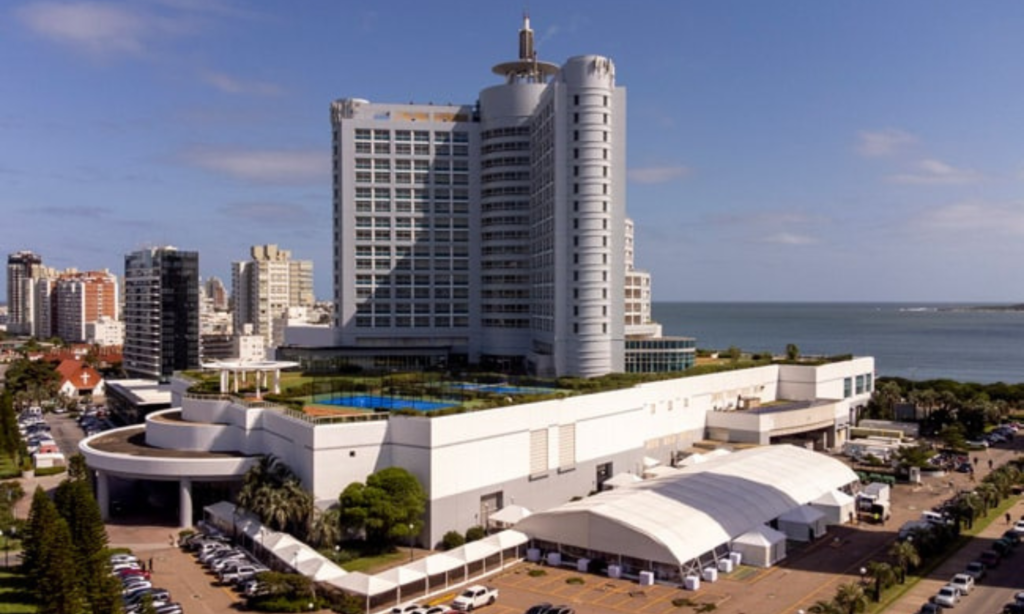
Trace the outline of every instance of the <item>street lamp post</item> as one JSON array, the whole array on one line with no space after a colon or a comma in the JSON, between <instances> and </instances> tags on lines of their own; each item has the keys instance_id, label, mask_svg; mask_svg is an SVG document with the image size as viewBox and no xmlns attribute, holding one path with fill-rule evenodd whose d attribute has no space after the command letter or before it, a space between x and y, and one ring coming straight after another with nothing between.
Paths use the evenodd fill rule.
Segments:
<instances>
[{"instance_id":1,"label":"street lamp post","mask_svg":"<svg viewBox=\"0 0 1024 614\"><path fill-rule=\"evenodd\" d=\"M413 541L413 533L414 525L411 523L408 524L409 534L409 542L410 562L414 560Z\"/></svg>"},{"instance_id":2,"label":"street lamp post","mask_svg":"<svg viewBox=\"0 0 1024 614\"><path fill-rule=\"evenodd\" d=\"M864 586L866 581L867 569L864 567L860 567L859 571L860 575L860 581L862 586Z\"/></svg>"}]
</instances>

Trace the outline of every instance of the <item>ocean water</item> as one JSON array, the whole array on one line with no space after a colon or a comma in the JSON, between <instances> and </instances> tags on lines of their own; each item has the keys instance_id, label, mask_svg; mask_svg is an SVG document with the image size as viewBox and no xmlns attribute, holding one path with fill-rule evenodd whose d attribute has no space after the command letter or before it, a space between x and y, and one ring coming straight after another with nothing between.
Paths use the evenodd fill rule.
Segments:
<instances>
[{"instance_id":1,"label":"ocean water","mask_svg":"<svg viewBox=\"0 0 1024 614\"><path fill-rule=\"evenodd\" d=\"M1024 383L1024 311L992 311L966 309L985 305L886 303L656 303L652 306L654 319L663 325L665 335L696 337L698 348L721 349L736 346L746 351L771 351L781 355L789 343L797 344L802 354L848 354L874 356L878 375L903 377L919 380L941 378L984 383Z\"/></svg>"}]
</instances>

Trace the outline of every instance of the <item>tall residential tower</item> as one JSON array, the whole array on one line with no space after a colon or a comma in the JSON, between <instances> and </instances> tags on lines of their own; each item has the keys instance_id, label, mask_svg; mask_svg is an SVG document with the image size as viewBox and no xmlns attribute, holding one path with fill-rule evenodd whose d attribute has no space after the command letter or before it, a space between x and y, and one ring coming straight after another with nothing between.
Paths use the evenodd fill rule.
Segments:
<instances>
[{"instance_id":1,"label":"tall residential tower","mask_svg":"<svg viewBox=\"0 0 1024 614\"><path fill-rule=\"evenodd\" d=\"M313 289L313 261L291 259L291 251L279 249L276 245L251 246L251 260L234 262L232 266L232 296L234 329L236 334L241 332L245 324L252 324L252 331L264 338L265 347L275 347L281 344L284 330L275 330L274 321L286 316L290 307L311 307L315 300Z\"/></svg>"},{"instance_id":2,"label":"tall residential tower","mask_svg":"<svg viewBox=\"0 0 1024 614\"><path fill-rule=\"evenodd\" d=\"M172 246L139 250L125 256L124 314L125 338L123 353L123 367L131 376L157 379L169 377L174 371L197 368L200 362L199 293L198 253L193 251L180 251Z\"/></svg>"},{"instance_id":3,"label":"tall residential tower","mask_svg":"<svg viewBox=\"0 0 1024 614\"><path fill-rule=\"evenodd\" d=\"M483 89L475 105L377 104L351 97L332 104L334 172L335 324L339 346L380 354L443 351L452 359L546 375L594 376L625 370L624 290L626 265L625 89L616 85L613 61L595 55L572 57L562 67L537 60L528 17L519 33L519 58L493 67L504 83Z\"/></svg>"}]
</instances>

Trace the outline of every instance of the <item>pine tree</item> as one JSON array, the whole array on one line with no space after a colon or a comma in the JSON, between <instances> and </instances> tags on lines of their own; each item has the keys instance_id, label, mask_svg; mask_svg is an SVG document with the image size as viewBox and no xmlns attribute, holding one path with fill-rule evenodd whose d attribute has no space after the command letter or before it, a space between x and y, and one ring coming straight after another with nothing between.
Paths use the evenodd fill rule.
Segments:
<instances>
[{"instance_id":1,"label":"pine tree","mask_svg":"<svg viewBox=\"0 0 1024 614\"><path fill-rule=\"evenodd\" d=\"M75 550L67 522L60 515L56 507L40 486L35 490L23 542L23 569L26 575L36 579L33 585L32 592L41 614L78 614L84 611L84 604L77 577L79 570L76 564Z\"/></svg>"},{"instance_id":2,"label":"pine tree","mask_svg":"<svg viewBox=\"0 0 1024 614\"><path fill-rule=\"evenodd\" d=\"M58 516L50 540L49 548L41 554L41 572L37 579L36 596L40 614L83 614L87 610L80 583L79 571L76 567L76 563L71 533L66 522Z\"/></svg>"},{"instance_id":3,"label":"pine tree","mask_svg":"<svg viewBox=\"0 0 1024 614\"><path fill-rule=\"evenodd\" d=\"M110 575L108 562L103 555L108 543L108 539L99 508L88 481L66 479L58 487L55 493L55 504L60 514L67 523L71 533L75 538L74 553L80 573L78 577L82 591L93 612L112 612L117 604L119 595L117 583Z\"/></svg>"},{"instance_id":4,"label":"pine tree","mask_svg":"<svg viewBox=\"0 0 1024 614\"><path fill-rule=\"evenodd\" d=\"M10 456L14 456L18 450L20 438L17 423L17 417L14 410L13 399L11 392L5 388L0 396L0 453Z\"/></svg>"}]
</instances>

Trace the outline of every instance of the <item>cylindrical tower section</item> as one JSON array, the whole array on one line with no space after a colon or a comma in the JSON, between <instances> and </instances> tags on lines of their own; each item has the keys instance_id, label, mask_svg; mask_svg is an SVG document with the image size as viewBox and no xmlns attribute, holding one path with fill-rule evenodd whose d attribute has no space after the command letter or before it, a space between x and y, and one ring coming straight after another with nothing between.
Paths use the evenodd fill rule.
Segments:
<instances>
[{"instance_id":1,"label":"cylindrical tower section","mask_svg":"<svg viewBox=\"0 0 1024 614\"><path fill-rule=\"evenodd\" d=\"M564 213L571 240L560 242L566 251L559 260L570 268L572 293L567 293L568 306L562 311L568 320L575 351L567 355L570 370L584 376L595 376L624 370L624 328L625 220L624 157L625 147L624 114L624 94L615 88L614 65L610 59L599 56L583 56L570 59L562 68L560 80L565 85L564 94L566 120L569 205Z\"/></svg>"},{"instance_id":2,"label":"cylindrical tower section","mask_svg":"<svg viewBox=\"0 0 1024 614\"><path fill-rule=\"evenodd\" d=\"M480 142L481 312L481 359L512 367L508 360L518 361L529 349L530 295L530 118L546 85L537 83L518 82L491 87L480 93L481 138Z\"/></svg>"}]
</instances>

